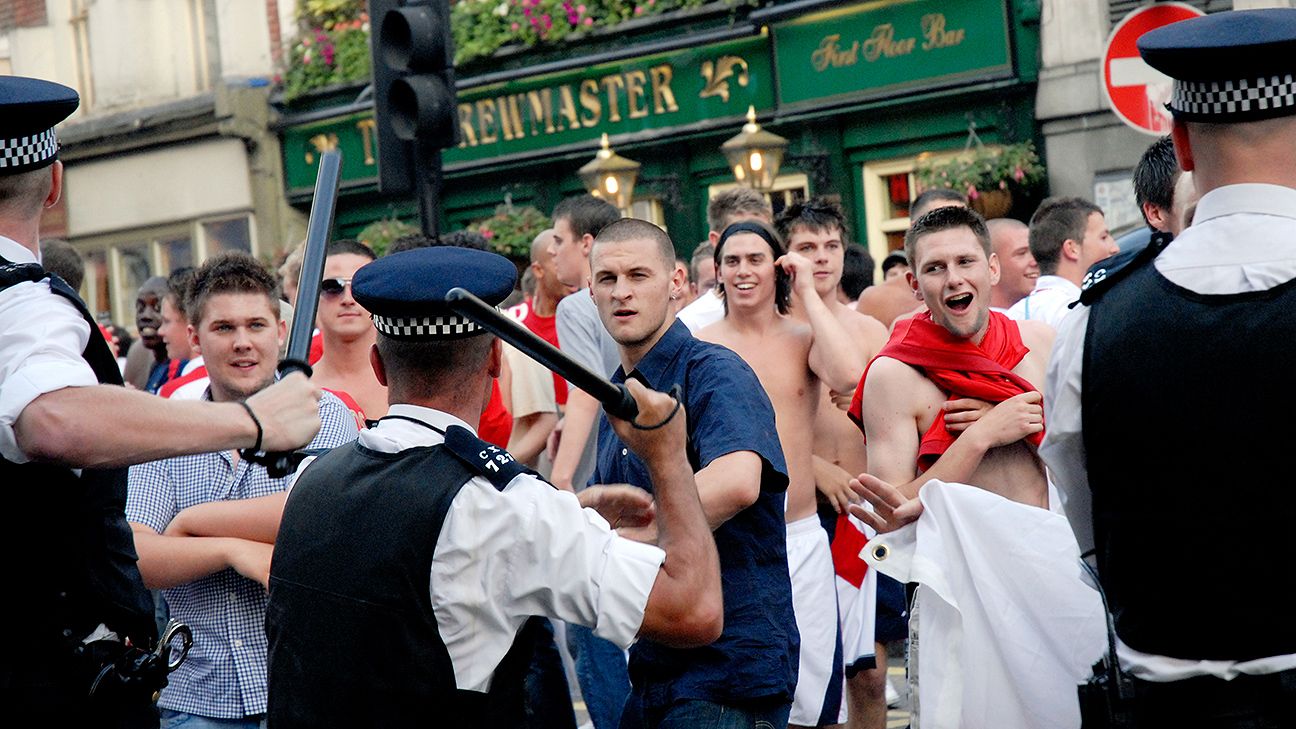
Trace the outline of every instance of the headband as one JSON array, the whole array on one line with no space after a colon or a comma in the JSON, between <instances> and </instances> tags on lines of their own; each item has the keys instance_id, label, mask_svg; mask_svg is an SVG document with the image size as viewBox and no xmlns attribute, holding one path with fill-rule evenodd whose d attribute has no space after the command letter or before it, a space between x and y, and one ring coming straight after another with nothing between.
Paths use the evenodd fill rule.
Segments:
<instances>
[{"instance_id":1,"label":"headband","mask_svg":"<svg viewBox=\"0 0 1296 729\"><path fill-rule=\"evenodd\" d=\"M717 253L721 251L726 241L734 235L741 233L752 233L766 241L770 246L773 253L778 253L783 247L765 226L755 221L746 220L733 223L724 229L716 246Z\"/></svg>"}]
</instances>

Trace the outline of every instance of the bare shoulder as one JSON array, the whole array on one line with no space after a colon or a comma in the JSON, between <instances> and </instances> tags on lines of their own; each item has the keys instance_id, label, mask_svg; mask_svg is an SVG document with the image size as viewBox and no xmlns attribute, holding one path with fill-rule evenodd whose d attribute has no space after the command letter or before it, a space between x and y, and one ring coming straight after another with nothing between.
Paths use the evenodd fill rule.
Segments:
<instances>
[{"instance_id":1,"label":"bare shoulder","mask_svg":"<svg viewBox=\"0 0 1296 729\"><path fill-rule=\"evenodd\" d=\"M850 308L846 306L842 306L835 312L839 321L848 331L869 358L874 357L888 339L889 333L887 329L877 318Z\"/></svg>"},{"instance_id":2,"label":"bare shoulder","mask_svg":"<svg viewBox=\"0 0 1296 729\"><path fill-rule=\"evenodd\" d=\"M864 382L865 392L894 400L906 393L913 391L915 385L927 380L919 370L899 360L886 356L881 356L873 360L868 369Z\"/></svg>"},{"instance_id":3,"label":"bare shoulder","mask_svg":"<svg viewBox=\"0 0 1296 729\"><path fill-rule=\"evenodd\" d=\"M722 319L695 332L694 335L697 339L718 344L724 344L730 334L732 329L726 319Z\"/></svg>"}]
</instances>

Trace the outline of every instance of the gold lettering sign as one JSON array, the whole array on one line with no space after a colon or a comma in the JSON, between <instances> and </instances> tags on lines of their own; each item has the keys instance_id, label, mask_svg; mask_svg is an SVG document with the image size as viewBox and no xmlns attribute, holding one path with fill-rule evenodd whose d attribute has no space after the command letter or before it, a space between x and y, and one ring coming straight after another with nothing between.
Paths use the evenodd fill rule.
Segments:
<instances>
[{"instance_id":1,"label":"gold lettering sign","mask_svg":"<svg viewBox=\"0 0 1296 729\"><path fill-rule=\"evenodd\" d=\"M674 114L680 110L672 85L675 72L668 62L643 69L633 69L600 77L465 102L458 105L461 135L460 148L467 148L596 127L601 124L641 119L654 115ZM716 69L714 94L728 99L728 78L735 78L740 86L748 85L746 61L735 56L725 56L716 64L706 62Z\"/></svg>"},{"instance_id":2,"label":"gold lettering sign","mask_svg":"<svg viewBox=\"0 0 1296 729\"><path fill-rule=\"evenodd\" d=\"M861 57L869 63L880 60L908 56L918 47L923 51L931 51L958 46L966 39L966 29L948 29L946 17L941 13L930 13L921 18L921 34L924 42L919 46L917 37L898 37L896 27L889 22L874 27L867 39L844 42L840 34L831 34L824 37L817 48L811 54L810 63L816 72L856 65Z\"/></svg>"},{"instance_id":3,"label":"gold lettering sign","mask_svg":"<svg viewBox=\"0 0 1296 729\"><path fill-rule=\"evenodd\" d=\"M362 147L364 158L364 164L367 166L372 166L377 163L374 154L373 144L376 127L376 121L371 118L359 121L356 126L361 136Z\"/></svg>"},{"instance_id":4,"label":"gold lettering sign","mask_svg":"<svg viewBox=\"0 0 1296 729\"><path fill-rule=\"evenodd\" d=\"M307 165L315 164L315 152L321 153L332 150L337 149L339 145L339 139L336 133L323 133L315 135L308 140L314 150L307 149L304 155Z\"/></svg>"},{"instance_id":5,"label":"gold lettering sign","mask_svg":"<svg viewBox=\"0 0 1296 729\"><path fill-rule=\"evenodd\" d=\"M723 102L728 103L730 96L729 78L733 78L739 86L745 87L749 84L748 64L743 58L736 56L729 56L725 55L714 61L708 60L703 63L700 70L705 82L703 89L699 94L699 98L707 98L713 96L719 96Z\"/></svg>"}]
</instances>

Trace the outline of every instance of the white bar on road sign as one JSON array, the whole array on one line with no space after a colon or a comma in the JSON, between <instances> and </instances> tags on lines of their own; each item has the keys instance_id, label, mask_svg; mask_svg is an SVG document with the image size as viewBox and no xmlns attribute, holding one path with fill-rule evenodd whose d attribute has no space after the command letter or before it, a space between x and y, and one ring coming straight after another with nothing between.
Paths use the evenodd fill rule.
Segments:
<instances>
[{"instance_id":1,"label":"white bar on road sign","mask_svg":"<svg viewBox=\"0 0 1296 729\"><path fill-rule=\"evenodd\" d=\"M1112 87L1144 86L1162 83L1171 83L1171 78L1148 65L1140 56L1114 58L1110 61L1109 72Z\"/></svg>"}]
</instances>

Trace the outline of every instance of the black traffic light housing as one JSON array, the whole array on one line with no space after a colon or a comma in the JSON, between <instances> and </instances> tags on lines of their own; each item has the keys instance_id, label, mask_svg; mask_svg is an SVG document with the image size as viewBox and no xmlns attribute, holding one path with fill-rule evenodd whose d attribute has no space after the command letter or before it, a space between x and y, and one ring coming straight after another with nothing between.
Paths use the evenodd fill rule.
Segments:
<instances>
[{"instance_id":1,"label":"black traffic light housing","mask_svg":"<svg viewBox=\"0 0 1296 729\"><path fill-rule=\"evenodd\" d=\"M416 194L420 201L424 232L432 236L437 233L440 179L440 150L455 146L460 142L453 60L454 53L448 0L370 0L371 17L378 23L379 31L372 43L374 92L380 190L387 194Z\"/></svg>"}]
</instances>

